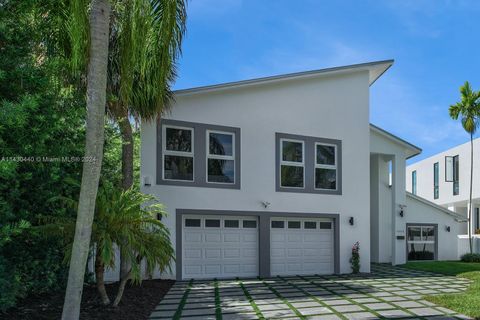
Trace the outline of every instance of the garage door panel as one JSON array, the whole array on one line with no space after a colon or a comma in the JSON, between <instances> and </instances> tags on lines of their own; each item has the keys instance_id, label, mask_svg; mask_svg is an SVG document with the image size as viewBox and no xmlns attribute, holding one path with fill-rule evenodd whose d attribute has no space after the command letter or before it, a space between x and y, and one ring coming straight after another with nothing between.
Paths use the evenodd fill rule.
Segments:
<instances>
[{"instance_id":1,"label":"garage door panel","mask_svg":"<svg viewBox=\"0 0 480 320\"><path fill-rule=\"evenodd\" d=\"M213 278L250 277L258 276L258 227L243 228L243 220L255 221L254 225L258 226L257 219L249 217L207 216L184 216L182 231L182 237L183 241L182 250L183 260L182 273L184 279L196 278L201 279ZM201 225L185 227L185 219L197 219L201 220ZM252 223L247 223L246 226L252 226ZM206 220L212 220L207 225ZM211 223L214 219L216 223ZM237 220L237 222L230 220Z\"/></svg>"},{"instance_id":2,"label":"garage door panel","mask_svg":"<svg viewBox=\"0 0 480 320\"><path fill-rule=\"evenodd\" d=\"M333 262L334 258L333 251L333 229L320 229L320 222L331 224L331 220L327 222L327 219L301 218L272 218L272 220L279 221L284 221L285 228L271 228L271 272L272 276L278 275L321 274L329 274L333 273ZM288 228L289 224L298 226L298 224L288 223L290 221L301 221L301 229ZM305 221L314 222L315 229L304 229ZM309 227L313 226L310 222Z\"/></svg>"}]
</instances>

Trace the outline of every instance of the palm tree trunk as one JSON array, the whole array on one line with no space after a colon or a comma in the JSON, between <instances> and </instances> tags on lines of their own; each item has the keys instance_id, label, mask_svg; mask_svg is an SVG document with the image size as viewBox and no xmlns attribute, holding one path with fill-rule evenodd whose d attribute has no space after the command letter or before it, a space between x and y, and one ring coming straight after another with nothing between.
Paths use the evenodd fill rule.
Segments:
<instances>
[{"instance_id":1,"label":"palm tree trunk","mask_svg":"<svg viewBox=\"0 0 480 320\"><path fill-rule=\"evenodd\" d=\"M105 269L100 254L100 249L99 251L97 247L95 261L95 269L96 283L97 289L103 304L106 305L110 304L110 300L106 291L104 280L104 273Z\"/></svg>"},{"instance_id":2,"label":"palm tree trunk","mask_svg":"<svg viewBox=\"0 0 480 320\"><path fill-rule=\"evenodd\" d=\"M128 281L130 280L131 276L131 268L130 271L123 277L121 279L118 290L117 289L117 294L113 303L113 307L117 307L121 300L124 292L125 287Z\"/></svg>"},{"instance_id":3,"label":"palm tree trunk","mask_svg":"<svg viewBox=\"0 0 480 320\"><path fill-rule=\"evenodd\" d=\"M128 118L128 112L124 111L117 119L117 120L121 134L122 144L122 188L125 190L129 189L133 184L133 160L134 146L133 131L130 122ZM130 265L123 255L121 254L122 250L120 250L120 281L125 278L126 278L130 269Z\"/></svg>"},{"instance_id":4,"label":"palm tree trunk","mask_svg":"<svg viewBox=\"0 0 480 320\"><path fill-rule=\"evenodd\" d=\"M473 253L472 234L472 199L473 179L473 162L474 158L473 151L473 133L470 133L471 143L471 162L470 183L470 189L469 200L468 221L468 235L469 239L470 253Z\"/></svg>"},{"instance_id":5,"label":"palm tree trunk","mask_svg":"<svg viewBox=\"0 0 480 320\"><path fill-rule=\"evenodd\" d=\"M104 133L104 123L106 96L107 66L109 31L110 5L108 0L93 0L91 5L90 22L90 37L89 60L87 78L87 108L86 131L85 160L83 164L82 180L77 215L76 227L69 268L69 274L62 315L62 320L75 320L79 318L85 270L90 242L94 212L103 155Z\"/></svg>"}]
</instances>

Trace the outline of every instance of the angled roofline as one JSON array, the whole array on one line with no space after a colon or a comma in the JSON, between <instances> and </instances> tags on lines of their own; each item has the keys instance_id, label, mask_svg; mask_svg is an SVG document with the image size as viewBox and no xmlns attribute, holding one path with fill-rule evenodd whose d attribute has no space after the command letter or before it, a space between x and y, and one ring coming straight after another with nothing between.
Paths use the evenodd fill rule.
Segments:
<instances>
[{"instance_id":1,"label":"angled roofline","mask_svg":"<svg viewBox=\"0 0 480 320\"><path fill-rule=\"evenodd\" d=\"M371 123L370 124L370 129L371 129L376 132L385 137L398 143L413 151L413 154L407 157L407 159L409 159L421 153L422 149L415 145L391 133Z\"/></svg>"},{"instance_id":2,"label":"angled roofline","mask_svg":"<svg viewBox=\"0 0 480 320\"><path fill-rule=\"evenodd\" d=\"M407 196L408 196L427 205L431 206L451 216L458 222L466 222L467 220L466 218L448 209L434 203L428 200L413 194L413 193L406 191Z\"/></svg>"},{"instance_id":3,"label":"angled roofline","mask_svg":"<svg viewBox=\"0 0 480 320\"><path fill-rule=\"evenodd\" d=\"M323 75L342 73L360 70L370 71L370 75L369 84L370 86L392 66L394 62L393 59L386 60L343 66L308 71L284 74L280 75L257 78L232 82L183 89L173 91L174 95L176 96L207 92L211 91L215 91L237 87L244 87L253 85L271 83L288 80L313 77Z\"/></svg>"}]
</instances>

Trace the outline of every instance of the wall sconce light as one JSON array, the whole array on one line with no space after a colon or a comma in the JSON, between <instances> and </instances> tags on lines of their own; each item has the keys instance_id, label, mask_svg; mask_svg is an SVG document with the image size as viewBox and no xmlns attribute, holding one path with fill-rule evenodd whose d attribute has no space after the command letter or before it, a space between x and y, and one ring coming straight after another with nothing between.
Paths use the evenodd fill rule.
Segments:
<instances>
[{"instance_id":1,"label":"wall sconce light","mask_svg":"<svg viewBox=\"0 0 480 320\"><path fill-rule=\"evenodd\" d=\"M451 229L450 226L446 226L446 231L449 232L450 232Z\"/></svg>"},{"instance_id":2,"label":"wall sconce light","mask_svg":"<svg viewBox=\"0 0 480 320\"><path fill-rule=\"evenodd\" d=\"M144 186L151 186L151 183L150 176L144 176L143 178Z\"/></svg>"},{"instance_id":3,"label":"wall sconce light","mask_svg":"<svg viewBox=\"0 0 480 320\"><path fill-rule=\"evenodd\" d=\"M261 203L266 210L271 204L270 202L266 201L261 201Z\"/></svg>"},{"instance_id":4,"label":"wall sconce light","mask_svg":"<svg viewBox=\"0 0 480 320\"><path fill-rule=\"evenodd\" d=\"M353 226L354 224L354 217L350 217L349 220L349 224Z\"/></svg>"},{"instance_id":5,"label":"wall sconce light","mask_svg":"<svg viewBox=\"0 0 480 320\"><path fill-rule=\"evenodd\" d=\"M400 204L400 206L399 204L400 209L399 213L400 217L404 217L404 208L408 207L405 205Z\"/></svg>"}]
</instances>

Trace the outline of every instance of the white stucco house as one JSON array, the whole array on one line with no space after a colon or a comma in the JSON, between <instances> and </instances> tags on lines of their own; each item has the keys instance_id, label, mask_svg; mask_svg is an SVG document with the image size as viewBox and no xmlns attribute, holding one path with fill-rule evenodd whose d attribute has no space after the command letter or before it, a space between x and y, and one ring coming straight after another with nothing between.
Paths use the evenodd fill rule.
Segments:
<instances>
[{"instance_id":1,"label":"white stucco house","mask_svg":"<svg viewBox=\"0 0 480 320\"><path fill-rule=\"evenodd\" d=\"M461 227L461 216L405 191L406 159L422 152L419 148L369 123L369 89L393 64L392 60L382 61L222 84L176 91L172 111L162 119L141 125L141 191L156 196L165 206L169 216L163 218L171 233L172 242L177 251L172 273L153 276L173 279L250 277L284 275L350 273L351 248L355 242L360 241L361 272L369 272L371 262L402 264L409 258L457 259L456 235ZM413 254L422 251L432 253L423 257ZM388 181L391 170L392 184Z\"/></svg>"},{"instance_id":2,"label":"white stucco house","mask_svg":"<svg viewBox=\"0 0 480 320\"><path fill-rule=\"evenodd\" d=\"M459 214L465 219L467 219L469 204L470 180L470 141L462 144L407 166L406 185L408 191ZM472 219L471 228L472 234L480 233L480 181L478 177L480 173L480 160L479 156L480 144L480 139L474 139L474 171L472 195ZM468 232L468 224L464 222L461 226L459 239L465 239L458 244L466 250L466 235ZM477 246L477 251L480 250L480 235L474 242Z\"/></svg>"}]
</instances>

